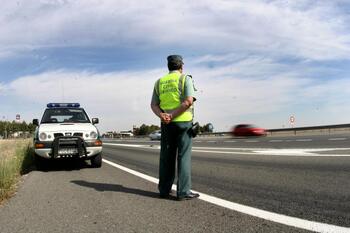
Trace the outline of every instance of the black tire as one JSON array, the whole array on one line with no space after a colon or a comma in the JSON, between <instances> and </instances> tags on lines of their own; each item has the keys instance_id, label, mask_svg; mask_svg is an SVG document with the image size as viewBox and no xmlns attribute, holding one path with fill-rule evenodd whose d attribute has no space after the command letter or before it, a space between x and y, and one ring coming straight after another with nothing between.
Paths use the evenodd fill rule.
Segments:
<instances>
[{"instance_id":1,"label":"black tire","mask_svg":"<svg viewBox=\"0 0 350 233\"><path fill-rule=\"evenodd\" d=\"M46 160L38 155L36 154L35 153L34 159L35 165L37 170L45 170L46 166Z\"/></svg>"},{"instance_id":2,"label":"black tire","mask_svg":"<svg viewBox=\"0 0 350 233\"><path fill-rule=\"evenodd\" d=\"M100 154L102 153L98 154L92 158L91 158L90 162L91 160L91 166L95 168L100 168L102 165L102 154Z\"/></svg>"}]
</instances>

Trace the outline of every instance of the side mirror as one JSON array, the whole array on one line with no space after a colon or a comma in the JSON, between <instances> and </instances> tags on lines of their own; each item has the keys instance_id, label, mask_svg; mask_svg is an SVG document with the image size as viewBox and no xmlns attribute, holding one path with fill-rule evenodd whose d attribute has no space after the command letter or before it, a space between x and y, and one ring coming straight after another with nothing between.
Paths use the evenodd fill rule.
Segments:
<instances>
[{"instance_id":1,"label":"side mirror","mask_svg":"<svg viewBox=\"0 0 350 233\"><path fill-rule=\"evenodd\" d=\"M33 123L32 121L33 125L39 126L39 122L38 119L33 119Z\"/></svg>"},{"instance_id":2,"label":"side mirror","mask_svg":"<svg viewBox=\"0 0 350 233\"><path fill-rule=\"evenodd\" d=\"M98 124L99 123L99 119L97 118L92 118L92 124Z\"/></svg>"}]
</instances>

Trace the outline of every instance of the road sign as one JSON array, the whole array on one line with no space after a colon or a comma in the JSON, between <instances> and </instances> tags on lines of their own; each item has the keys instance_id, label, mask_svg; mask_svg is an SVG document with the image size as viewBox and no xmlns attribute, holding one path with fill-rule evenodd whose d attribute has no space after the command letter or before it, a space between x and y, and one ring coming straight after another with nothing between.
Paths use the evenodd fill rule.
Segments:
<instances>
[{"instance_id":1,"label":"road sign","mask_svg":"<svg viewBox=\"0 0 350 233\"><path fill-rule=\"evenodd\" d=\"M213 132L214 128L212 124L213 123L208 123L208 130L209 132Z\"/></svg>"},{"instance_id":2,"label":"road sign","mask_svg":"<svg viewBox=\"0 0 350 233\"><path fill-rule=\"evenodd\" d=\"M295 123L295 118L292 114L292 117L291 115L289 120L292 125Z\"/></svg>"},{"instance_id":3,"label":"road sign","mask_svg":"<svg viewBox=\"0 0 350 233\"><path fill-rule=\"evenodd\" d=\"M20 114L17 114L16 117L16 121L20 121Z\"/></svg>"}]
</instances>

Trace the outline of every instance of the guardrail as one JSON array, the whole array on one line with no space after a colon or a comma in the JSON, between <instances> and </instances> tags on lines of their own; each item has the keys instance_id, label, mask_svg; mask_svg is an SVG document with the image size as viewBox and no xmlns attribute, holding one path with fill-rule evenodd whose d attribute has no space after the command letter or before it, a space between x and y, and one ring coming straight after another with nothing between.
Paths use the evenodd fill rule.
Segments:
<instances>
[{"instance_id":1,"label":"guardrail","mask_svg":"<svg viewBox=\"0 0 350 233\"><path fill-rule=\"evenodd\" d=\"M331 125L317 126L303 127L289 128L275 129L271 129L267 130L268 135L286 135L286 134L290 135L291 133L295 135L313 134L321 134L319 135L330 134L349 133L350 131L350 124L339 124L337 125Z\"/></svg>"},{"instance_id":2,"label":"guardrail","mask_svg":"<svg viewBox=\"0 0 350 233\"><path fill-rule=\"evenodd\" d=\"M312 126L306 127L285 128L273 129L267 129L267 135L273 136L284 135L318 135L331 134L350 133L350 124L338 124L336 125ZM203 133L199 135L201 136L227 136L231 135L231 132L216 132L214 133Z\"/></svg>"},{"instance_id":3,"label":"guardrail","mask_svg":"<svg viewBox=\"0 0 350 233\"><path fill-rule=\"evenodd\" d=\"M338 124L336 125L312 126L306 127L285 128L273 129L268 129L266 130L267 134L267 136L280 136L301 135L320 135L333 134L350 133L350 124ZM204 133L198 134L199 137L212 136L231 136L231 132L215 132L213 133ZM143 138L148 137L148 135L144 135L142 136L134 136L130 138Z\"/></svg>"}]
</instances>

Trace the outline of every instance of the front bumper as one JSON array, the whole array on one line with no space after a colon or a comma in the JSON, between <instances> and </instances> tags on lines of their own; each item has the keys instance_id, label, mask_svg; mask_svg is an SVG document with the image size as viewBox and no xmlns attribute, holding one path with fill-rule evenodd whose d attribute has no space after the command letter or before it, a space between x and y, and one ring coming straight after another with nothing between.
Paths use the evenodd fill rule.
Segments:
<instances>
[{"instance_id":1,"label":"front bumper","mask_svg":"<svg viewBox=\"0 0 350 233\"><path fill-rule=\"evenodd\" d=\"M88 141L88 142L79 137L57 137L54 141L46 142L34 141L35 150L35 154L41 157L49 159L66 158L83 158L88 159L102 152L102 143L100 140Z\"/></svg>"}]
</instances>

